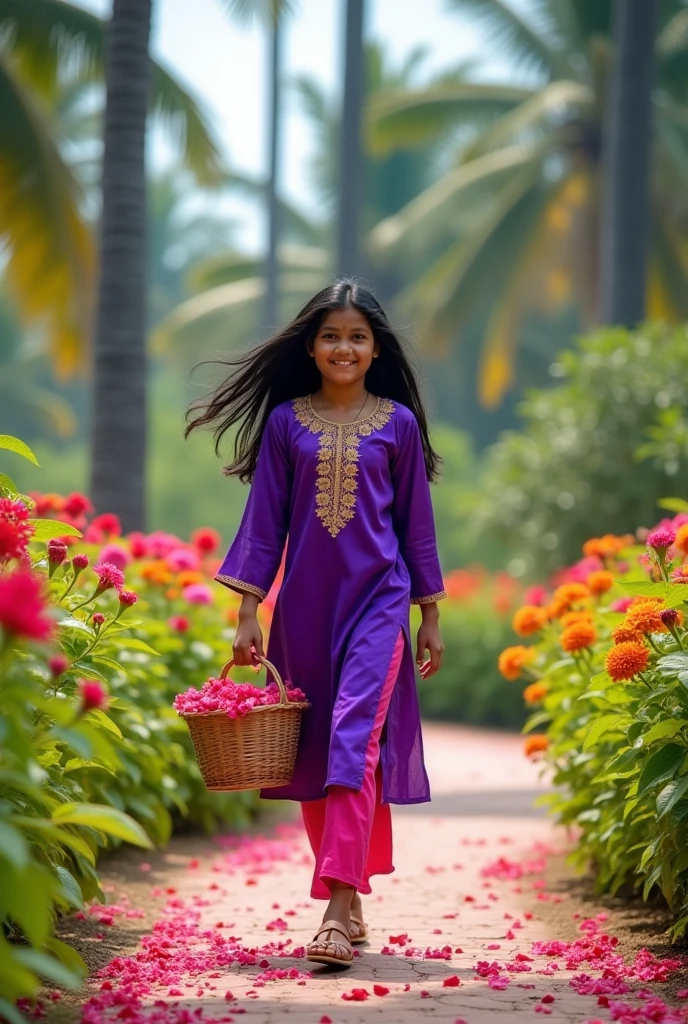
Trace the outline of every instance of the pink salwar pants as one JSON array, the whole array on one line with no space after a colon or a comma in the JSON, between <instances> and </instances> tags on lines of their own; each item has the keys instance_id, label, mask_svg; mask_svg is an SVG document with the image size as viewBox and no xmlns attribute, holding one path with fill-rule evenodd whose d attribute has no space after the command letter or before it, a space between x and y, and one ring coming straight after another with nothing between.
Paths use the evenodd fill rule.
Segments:
<instances>
[{"instance_id":1,"label":"pink salwar pants","mask_svg":"<svg viewBox=\"0 0 688 1024\"><path fill-rule=\"evenodd\" d=\"M311 890L312 899L330 899L329 881L333 880L355 887L358 892L368 895L371 891L369 879L374 874L393 873L391 812L389 804L381 804L382 778L380 763L380 738L401 663L404 647L404 635L400 630L381 693L366 751L364 776L360 791L337 785L330 786L326 798L301 803L304 824L316 861Z\"/></svg>"}]
</instances>

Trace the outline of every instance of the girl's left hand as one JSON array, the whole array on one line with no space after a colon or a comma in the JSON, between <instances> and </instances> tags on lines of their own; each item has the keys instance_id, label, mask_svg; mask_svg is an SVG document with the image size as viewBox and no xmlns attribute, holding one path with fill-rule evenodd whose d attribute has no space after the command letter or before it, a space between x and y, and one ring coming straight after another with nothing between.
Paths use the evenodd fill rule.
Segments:
<instances>
[{"instance_id":1,"label":"girl's left hand","mask_svg":"<svg viewBox=\"0 0 688 1024\"><path fill-rule=\"evenodd\" d=\"M437 672L441 668L445 648L441 636L438 618L430 619L424 617L417 636L417 652L416 657L422 679L425 680ZM425 661L424 657L427 650L431 657Z\"/></svg>"}]
</instances>

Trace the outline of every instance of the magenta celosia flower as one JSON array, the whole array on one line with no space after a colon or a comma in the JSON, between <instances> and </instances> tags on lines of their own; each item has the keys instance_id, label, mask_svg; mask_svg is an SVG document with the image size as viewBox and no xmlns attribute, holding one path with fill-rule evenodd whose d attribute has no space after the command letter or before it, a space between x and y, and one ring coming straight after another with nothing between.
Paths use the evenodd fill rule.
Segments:
<instances>
[{"instance_id":1,"label":"magenta celosia flower","mask_svg":"<svg viewBox=\"0 0 688 1024\"><path fill-rule=\"evenodd\" d=\"M65 499L62 510L70 516L79 516L93 512L93 507L89 499L81 493L74 492Z\"/></svg>"},{"instance_id":2,"label":"magenta celosia flower","mask_svg":"<svg viewBox=\"0 0 688 1024\"><path fill-rule=\"evenodd\" d=\"M131 562L131 556L127 550L118 544L105 544L99 552L98 563L109 563L122 570Z\"/></svg>"},{"instance_id":3,"label":"magenta celosia flower","mask_svg":"<svg viewBox=\"0 0 688 1024\"><path fill-rule=\"evenodd\" d=\"M24 556L28 544L35 531L35 526L30 519L30 509L21 501L9 498L0 498L0 564Z\"/></svg>"},{"instance_id":4,"label":"magenta celosia flower","mask_svg":"<svg viewBox=\"0 0 688 1024\"><path fill-rule=\"evenodd\" d=\"M94 625L98 628L104 624L105 620L105 615L100 612L95 612L92 617L92 621Z\"/></svg>"},{"instance_id":5,"label":"magenta celosia flower","mask_svg":"<svg viewBox=\"0 0 688 1024\"><path fill-rule=\"evenodd\" d=\"M56 678L63 674L69 666L69 661L65 655L59 652L48 659L48 666L53 677Z\"/></svg>"},{"instance_id":6,"label":"magenta celosia flower","mask_svg":"<svg viewBox=\"0 0 688 1024\"><path fill-rule=\"evenodd\" d=\"M107 692L100 682L93 680L85 680L81 679L78 684L79 693L81 698L81 706L80 710L82 714L94 709L101 708L107 704Z\"/></svg>"},{"instance_id":7,"label":"magenta celosia flower","mask_svg":"<svg viewBox=\"0 0 688 1024\"><path fill-rule=\"evenodd\" d=\"M200 583L195 583L189 585L183 589L182 593L183 597L188 603L195 604L212 604L214 597L213 592L208 585Z\"/></svg>"},{"instance_id":8,"label":"magenta celosia flower","mask_svg":"<svg viewBox=\"0 0 688 1024\"><path fill-rule=\"evenodd\" d=\"M86 568L89 564L89 557L85 554L81 553L73 556L72 561L72 565L75 571L81 571Z\"/></svg>"},{"instance_id":9,"label":"magenta celosia flower","mask_svg":"<svg viewBox=\"0 0 688 1024\"><path fill-rule=\"evenodd\" d=\"M200 563L199 554L191 548L177 548L166 554L166 560L171 569L176 572L187 570L193 571L197 569Z\"/></svg>"},{"instance_id":10,"label":"magenta celosia flower","mask_svg":"<svg viewBox=\"0 0 688 1024\"><path fill-rule=\"evenodd\" d=\"M176 536L160 531L155 531L147 536L148 552L149 556L155 558L165 558L170 551L184 546L184 542Z\"/></svg>"},{"instance_id":11,"label":"magenta celosia flower","mask_svg":"<svg viewBox=\"0 0 688 1024\"><path fill-rule=\"evenodd\" d=\"M119 603L125 607L132 607L138 600L139 595L135 592L123 589L119 593Z\"/></svg>"},{"instance_id":12,"label":"magenta celosia flower","mask_svg":"<svg viewBox=\"0 0 688 1024\"><path fill-rule=\"evenodd\" d=\"M680 620L679 612L673 608L662 609L659 616L663 624L669 628L675 626Z\"/></svg>"},{"instance_id":13,"label":"magenta celosia flower","mask_svg":"<svg viewBox=\"0 0 688 1024\"><path fill-rule=\"evenodd\" d=\"M221 540L220 534L212 528L208 527L203 527L194 531L191 538L192 542L198 550L204 554L209 554L215 551L219 547Z\"/></svg>"},{"instance_id":14,"label":"magenta celosia flower","mask_svg":"<svg viewBox=\"0 0 688 1024\"><path fill-rule=\"evenodd\" d=\"M98 576L100 581L95 594L98 595L108 589L113 588L120 591L124 584L124 575L121 569L111 563L105 562L100 562L93 567L93 572Z\"/></svg>"},{"instance_id":15,"label":"magenta celosia flower","mask_svg":"<svg viewBox=\"0 0 688 1024\"><path fill-rule=\"evenodd\" d=\"M632 604L632 597L625 597L617 599L610 604L610 609L616 612L625 613Z\"/></svg>"},{"instance_id":16,"label":"magenta celosia flower","mask_svg":"<svg viewBox=\"0 0 688 1024\"><path fill-rule=\"evenodd\" d=\"M107 537L117 536L121 536L121 525L119 517L113 513L103 513L93 518L90 526L99 530Z\"/></svg>"},{"instance_id":17,"label":"magenta celosia flower","mask_svg":"<svg viewBox=\"0 0 688 1024\"><path fill-rule=\"evenodd\" d=\"M678 567L669 574L673 582L688 584L688 565L685 564Z\"/></svg>"},{"instance_id":18,"label":"magenta celosia flower","mask_svg":"<svg viewBox=\"0 0 688 1024\"><path fill-rule=\"evenodd\" d=\"M190 624L188 619L184 616L173 616L169 618L167 623L170 629L180 632L184 632L188 630Z\"/></svg>"},{"instance_id":19,"label":"magenta celosia flower","mask_svg":"<svg viewBox=\"0 0 688 1024\"><path fill-rule=\"evenodd\" d=\"M45 640L52 634L53 623L44 617L45 607L42 578L25 569L21 569L9 575L0 577L0 626L6 633L38 640Z\"/></svg>"},{"instance_id":20,"label":"magenta celosia flower","mask_svg":"<svg viewBox=\"0 0 688 1024\"><path fill-rule=\"evenodd\" d=\"M664 551L672 545L676 538L675 530L668 526L661 526L647 533L646 544L656 550L660 551Z\"/></svg>"},{"instance_id":21,"label":"magenta celosia flower","mask_svg":"<svg viewBox=\"0 0 688 1024\"><path fill-rule=\"evenodd\" d=\"M51 539L47 545L48 560L51 567L56 567L62 564L65 560L67 556L67 545L61 539Z\"/></svg>"},{"instance_id":22,"label":"magenta celosia flower","mask_svg":"<svg viewBox=\"0 0 688 1024\"><path fill-rule=\"evenodd\" d=\"M90 525L85 529L83 539L85 543L96 545L100 545L104 543L105 539L105 533L97 527Z\"/></svg>"},{"instance_id":23,"label":"magenta celosia flower","mask_svg":"<svg viewBox=\"0 0 688 1024\"><path fill-rule=\"evenodd\" d=\"M231 718L241 717L257 707L279 703L279 692L276 685L271 681L264 689L247 683L235 683L228 679L209 678L203 685L200 691L193 688L175 697L173 706L180 714L188 714L223 711ZM289 699L293 701L302 701L306 699L302 690L285 683Z\"/></svg>"}]
</instances>

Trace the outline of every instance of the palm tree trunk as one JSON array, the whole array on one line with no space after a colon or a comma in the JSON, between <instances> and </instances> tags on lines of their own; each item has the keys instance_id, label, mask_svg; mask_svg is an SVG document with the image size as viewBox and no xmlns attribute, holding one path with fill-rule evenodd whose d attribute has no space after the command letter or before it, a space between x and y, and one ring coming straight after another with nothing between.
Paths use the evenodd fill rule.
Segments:
<instances>
[{"instance_id":1,"label":"palm tree trunk","mask_svg":"<svg viewBox=\"0 0 688 1024\"><path fill-rule=\"evenodd\" d=\"M146 224L145 138L150 76L149 43L153 0L114 0L107 38L106 73L106 98L102 184L102 212L100 234L100 276L94 354L94 378L92 416L91 495L97 510L115 512L121 517L124 531L145 528L145 471L147 431L146 392L147 383L146 336Z\"/></svg>"},{"instance_id":2,"label":"palm tree trunk","mask_svg":"<svg viewBox=\"0 0 688 1024\"><path fill-rule=\"evenodd\" d=\"M340 135L337 270L340 275L350 275L360 273L360 250L359 227L362 194L363 164L361 125L364 94L365 61L363 40L364 0L347 0L343 114Z\"/></svg>"},{"instance_id":3,"label":"palm tree trunk","mask_svg":"<svg viewBox=\"0 0 688 1024\"><path fill-rule=\"evenodd\" d=\"M604 322L632 327L644 318L649 227L649 180L652 139L651 97L653 78L655 29L658 0L615 0L613 33L615 48L615 59L610 84L603 149L603 167L604 179L601 246L602 296L602 317Z\"/></svg>"},{"instance_id":4,"label":"palm tree trunk","mask_svg":"<svg viewBox=\"0 0 688 1024\"><path fill-rule=\"evenodd\" d=\"M275 10L274 17L271 23L270 76L269 147L269 167L267 191L268 243L265 271L266 295L264 325L268 332L275 329L278 317L279 273L278 263L279 209L277 193L279 166L279 147L281 120L280 86L281 70L281 20L279 10Z\"/></svg>"}]
</instances>

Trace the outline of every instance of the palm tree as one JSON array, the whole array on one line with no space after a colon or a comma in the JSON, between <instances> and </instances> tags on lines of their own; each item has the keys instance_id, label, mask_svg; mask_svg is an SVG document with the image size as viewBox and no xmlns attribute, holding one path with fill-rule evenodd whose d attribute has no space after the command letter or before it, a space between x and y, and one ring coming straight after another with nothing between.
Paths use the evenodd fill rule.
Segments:
<instances>
[{"instance_id":1,"label":"palm tree","mask_svg":"<svg viewBox=\"0 0 688 1024\"><path fill-rule=\"evenodd\" d=\"M452 129L461 133L453 167L396 215L380 224L372 235L376 250L419 267L417 281L399 296L403 308L411 312L430 346L445 348L472 324L486 321L478 388L484 405L496 406L513 380L519 326L531 311L552 314L574 304L581 324L594 324L600 317L599 274L600 164L603 107L612 49L610 39L610 5L582 0L532 0L529 16L520 16L507 0L452 0L454 8L477 15L491 34L490 43L523 74L523 84L506 85L471 83L436 87L413 94L378 97L371 112L371 133L379 151L436 139ZM651 239L648 285L650 315L677 318L688 316L688 255L679 230L688 219L685 188L688 177L688 116L684 104L688 91L688 37L685 6L678 0L665 0L655 43L661 89L654 98L656 125L651 194Z\"/></svg>"},{"instance_id":2,"label":"palm tree","mask_svg":"<svg viewBox=\"0 0 688 1024\"><path fill-rule=\"evenodd\" d=\"M54 367L62 377L85 365L91 319L88 297L92 294L95 260L81 175L73 170L63 144L71 139L60 134L72 115L80 97L102 82L105 21L65 0L0 0L0 230L6 252L8 280L24 323L46 325ZM205 119L195 101L163 67L153 63L151 108L179 143L186 161L201 181L210 182L220 177L219 155Z\"/></svg>"},{"instance_id":3,"label":"palm tree","mask_svg":"<svg viewBox=\"0 0 688 1024\"><path fill-rule=\"evenodd\" d=\"M644 318L649 226L649 173L652 138L651 120L652 110L651 98L655 50L654 46L657 0L615 0L613 33L615 57L611 75L603 148L604 201L602 206L601 255L602 287L601 302L603 321L633 328Z\"/></svg>"},{"instance_id":4,"label":"palm tree","mask_svg":"<svg viewBox=\"0 0 688 1024\"><path fill-rule=\"evenodd\" d=\"M336 265L339 274L348 275L360 273L360 261L359 227L362 197L361 186L363 167L362 129L361 122L365 93L365 62L363 37L364 15L364 0L346 0L346 12L343 103L339 144L339 202Z\"/></svg>"}]
</instances>

